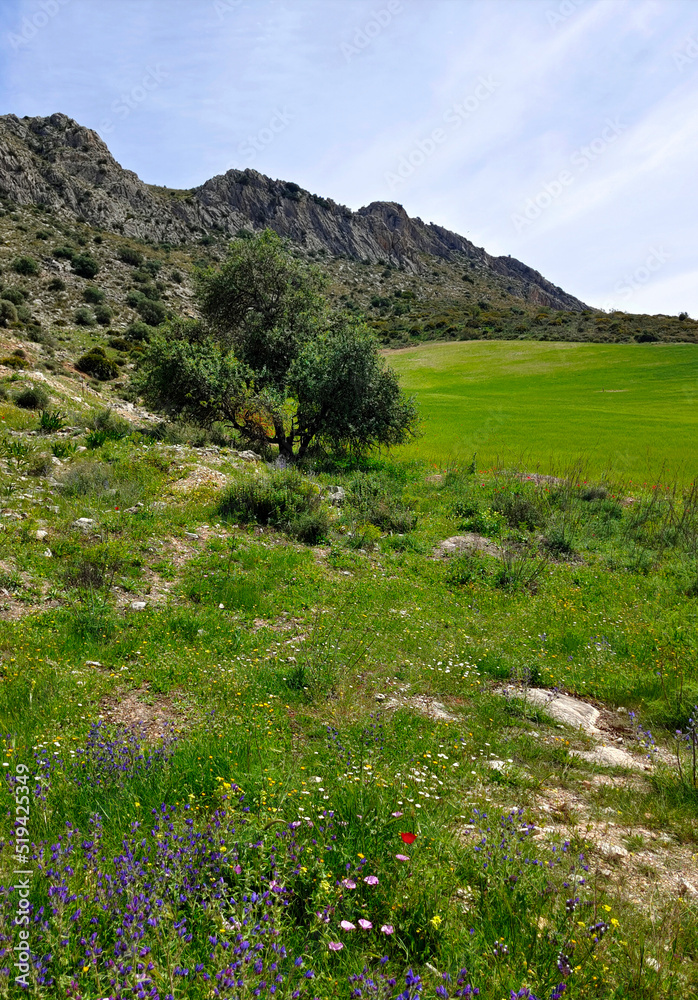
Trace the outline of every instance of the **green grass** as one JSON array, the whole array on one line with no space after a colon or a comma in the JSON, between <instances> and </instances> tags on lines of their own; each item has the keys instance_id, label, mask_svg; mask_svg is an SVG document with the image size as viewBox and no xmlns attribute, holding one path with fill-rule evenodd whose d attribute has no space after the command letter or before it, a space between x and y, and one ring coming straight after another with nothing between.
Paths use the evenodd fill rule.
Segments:
<instances>
[{"instance_id":1,"label":"green grass","mask_svg":"<svg viewBox=\"0 0 698 1000\"><path fill-rule=\"evenodd\" d=\"M401 450L406 458L419 457L440 465L469 462L476 451L479 469L502 463L548 473L563 470L581 461L591 475L610 474L639 482L692 478L696 471L690 460L698 443L698 348L692 345L602 345L525 342L474 342L422 345L389 354L390 363L402 377L404 387L418 398L424 421L422 438Z\"/></svg>"},{"instance_id":2,"label":"green grass","mask_svg":"<svg viewBox=\"0 0 698 1000\"><path fill-rule=\"evenodd\" d=\"M485 1000L499 1000L527 986L542 1000L561 982L560 952L573 964L565 999L662 1000L691 994L698 982L698 916L691 898L658 892L651 913L620 865L598 859L581 808L598 824L612 816L633 856L665 834L687 866L698 848L695 820L698 800L689 776L661 766L626 782L568 752L591 745L583 734L557 727L544 711L496 693L501 683L517 677L636 712L669 750L698 698L698 498L689 490L638 490L639 502L628 506L611 482L590 493L583 483L538 484L510 474L446 469L437 477L426 461L370 461L346 468L327 461L309 472L310 491L331 524L320 547L304 545L268 524L240 522L210 487L178 493L173 482L195 464L211 462L235 483L264 481L265 472L187 447L175 451L142 435L129 435L67 458L55 474L63 486L10 465L0 468L3 523L0 546L0 761L5 775L36 771L37 753L54 760L51 782L30 798L29 832L36 846L30 900L49 915L31 930L37 954L56 954L53 984L31 971L32 996L47 1000L60 994L92 1000L115 994L109 976L131 989L138 971L115 972L80 949L93 933L107 957L126 933L117 896L108 897L97 877L114 876L126 843L137 862L128 870L127 895L161 901L159 923L147 925L137 948L149 948L160 998L209 1000L212 984L193 969L214 975L232 959L221 947L248 898L275 880L289 890L289 907L272 906L281 943L315 972L305 998L348 1000L365 965L378 977L383 955L397 995L411 967L422 977L421 1000L436 1000L440 973L466 974ZM90 745L90 729L127 698L166 714L177 734L171 757L142 768L132 741L120 772L87 760L87 782L72 762ZM477 525L517 553L522 569L494 555L432 559L435 544ZM550 787L573 798L567 825L542 838L526 824L551 825L540 804ZM433 698L445 704L452 721L428 719L408 702L411 697ZM15 867L5 826L0 834L0 885L9 885ZM13 896L0 892L0 949L12 934ZM345 503L336 509L325 500L327 485L342 485ZM0 973L0 997L27 995ZM125 734L108 724L101 735L123 749ZM7 778L0 778L4 817L13 805ZM628 716L617 716L626 745L635 745ZM64 902L47 891L59 883L75 898ZM94 420L85 417L74 442L82 444ZM603 919L610 925L597 943L590 927ZM95 520L88 531L74 527L81 516ZM274 956L267 944L261 952L267 972ZM259 982L249 965L247 996ZM129 608L137 597L149 605L140 613ZM45 875L52 844L62 845ZM388 708L375 694L403 701ZM20 412L6 404L11 427ZM99 865L88 852L97 840ZM409 847L399 835L417 834Z\"/></svg>"}]
</instances>

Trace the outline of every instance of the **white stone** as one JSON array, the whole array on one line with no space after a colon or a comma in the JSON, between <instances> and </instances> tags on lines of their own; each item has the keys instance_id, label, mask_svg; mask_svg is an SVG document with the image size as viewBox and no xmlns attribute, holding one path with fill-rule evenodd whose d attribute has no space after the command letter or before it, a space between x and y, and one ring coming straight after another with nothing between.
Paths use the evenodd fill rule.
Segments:
<instances>
[{"instance_id":1,"label":"white stone","mask_svg":"<svg viewBox=\"0 0 698 1000\"><path fill-rule=\"evenodd\" d=\"M137 611L141 611L145 610L147 606L146 602L142 601L133 601L130 606L132 610Z\"/></svg>"},{"instance_id":2,"label":"white stone","mask_svg":"<svg viewBox=\"0 0 698 1000\"><path fill-rule=\"evenodd\" d=\"M85 517L81 517L74 522L73 526L82 530L88 530L96 524L96 521L93 519Z\"/></svg>"},{"instance_id":3,"label":"white stone","mask_svg":"<svg viewBox=\"0 0 698 1000\"><path fill-rule=\"evenodd\" d=\"M42 529L38 529L35 534L36 539L40 541L44 539L48 536L48 531Z\"/></svg>"}]
</instances>

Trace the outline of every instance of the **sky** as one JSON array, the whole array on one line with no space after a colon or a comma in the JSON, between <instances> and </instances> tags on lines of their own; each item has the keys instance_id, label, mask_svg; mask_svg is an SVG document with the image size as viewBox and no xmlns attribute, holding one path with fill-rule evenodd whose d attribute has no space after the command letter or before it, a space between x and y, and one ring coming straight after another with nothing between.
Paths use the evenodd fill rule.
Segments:
<instances>
[{"instance_id":1,"label":"sky","mask_svg":"<svg viewBox=\"0 0 698 1000\"><path fill-rule=\"evenodd\" d=\"M456 231L493 254L511 254L594 307L698 317L698 2L694 0L227 0L2 0L0 7L0 113L35 116L63 112L101 135L118 161L150 183L187 189L229 169L251 167L356 209L373 201L398 201L410 214Z\"/></svg>"}]
</instances>

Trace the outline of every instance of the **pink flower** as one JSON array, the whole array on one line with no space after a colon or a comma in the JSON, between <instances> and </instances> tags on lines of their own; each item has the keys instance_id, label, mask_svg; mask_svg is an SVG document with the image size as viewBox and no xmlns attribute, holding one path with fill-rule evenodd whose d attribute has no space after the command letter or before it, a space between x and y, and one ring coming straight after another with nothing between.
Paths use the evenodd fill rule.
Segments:
<instances>
[{"instance_id":1,"label":"pink flower","mask_svg":"<svg viewBox=\"0 0 698 1000\"><path fill-rule=\"evenodd\" d=\"M367 884L373 886L379 884L379 881L377 877L373 875L365 877L363 881Z\"/></svg>"},{"instance_id":2,"label":"pink flower","mask_svg":"<svg viewBox=\"0 0 698 1000\"><path fill-rule=\"evenodd\" d=\"M348 931L352 931L356 929L354 924L346 920L342 920L339 925L343 930Z\"/></svg>"},{"instance_id":3,"label":"pink flower","mask_svg":"<svg viewBox=\"0 0 698 1000\"><path fill-rule=\"evenodd\" d=\"M403 816L403 812L399 811L396 811L391 813L391 815L396 818Z\"/></svg>"},{"instance_id":4,"label":"pink flower","mask_svg":"<svg viewBox=\"0 0 698 1000\"><path fill-rule=\"evenodd\" d=\"M391 935L394 933L394 926L389 924L385 924L381 926L381 930L384 934Z\"/></svg>"},{"instance_id":5,"label":"pink flower","mask_svg":"<svg viewBox=\"0 0 698 1000\"><path fill-rule=\"evenodd\" d=\"M359 919L358 923L362 930L371 930L373 927L372 923L368 920L364 919Z\"/></svg>"},{"instance_id":6,"label":"pink flower","mask_svg":"<svg viewBox=\"0 0 698 1000\"><path fill-rule=\"evenodd\" d=\"M345 945L341 942L328 942L328 948L329 950L337 952L342 950Z\"/></svg>"},{"instance_id":7,"label":"pink flower","mask_svg":"<svg viewBox=\"0 0 698 1000\"><path fill-rule=\"evenodd\" d=\"M240 865L236 865L234 868L235 873L237 874L241 874L242 870L241 866Z\"/></svg>"},{"instance_id":8,"label":"pink flower","mask_svg":"<svg viewBox=\"0 0 698 1000\"><path fill-rule=\"evenodd\" d=\"M342 880L342 884L345 888L350 889L356 889L356 882L350 878L346 878Z\"/></svg>"},{"instance_id":9,"label":"pink flower","mask_svg":"<svg viewBox=\"0 0 698 1000\"><path fill-rule=\"evenodd\" d=\"M396 854L395 856L397 860L401 861L402 862L407 862L411 859L409 857L402 854Z\"/></svg>"}]
</instances>

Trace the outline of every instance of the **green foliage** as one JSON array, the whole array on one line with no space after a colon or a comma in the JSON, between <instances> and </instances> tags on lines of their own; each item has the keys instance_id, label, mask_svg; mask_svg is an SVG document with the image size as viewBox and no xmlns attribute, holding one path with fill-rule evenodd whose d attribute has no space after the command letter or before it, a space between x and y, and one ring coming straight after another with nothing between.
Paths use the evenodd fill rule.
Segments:
<instances>
[{"instance_id":1,"label":"green foliage","mask_svg":"<svg viewBox=\"0 0 698 1000\"><path fill-rule=\"evenodd\" d=\"M76 368L81 371L102 381L110 380L118 376L119 370L115 362L108 358L104 349L99 346L94 346L76 361Z\"/></svg>"},{"instance_id":2,"label":"green foliage","mask_svg":"<svg viewBox=\"0 0 698 1000\"><path fill-rule=\"evenodd\" d=\"M4 298L0 299L0 326L4 327L10 324L17 322L18 318L17 308L12 302Z\"/></svg>"},{"instance_id":3,"label":"green foliage","mask_svg":"<svg viewBox=\"0 0 698 1000\"><path fill-rule=\"evenodd\" d=\"M91 310L84 306L80 306L74 313L74 322L80 326L93 326L95 323L95 317Z\"/></svg>"},{"instance_id":4,"label":"green foliage","mask_svg":"<svg viewBox=\"0 0 698 1000\"><path fill-rule=\"evenodd\" d=\"M29 368L29 362L22 356L13 354L11 355L0 358L0 365L16 369L22 369L24 370Z\"/></svg>"},{"instance_id":5,"label":"green foliage","mask_svg":"<svg viewBox=\"0 0 698 1000\"><path fill-rule=\"evenodd\" d=\"M79 276L87 279L91 279L95 277L99 271L99 266L95 260L91 255L85 253L72 256L71 261L71 265L73 272Z\"/></svg>"},{"instance_id":6,"label":"green foliage","mask_svg":"<svg viewBox=\"0 0 698 1000\"><path fill-rule=\"evenodd\" d=\"M142 253L134 248L125 245L119 248L118 253L119 260L134 267L141 267L143 264L144 258Z\"/></svg>"},{"instance_id":7,"label":"green foliage","mask_svg":"<svg viewBox=\"0 0 698 1000\"><path fill-rule=\"evenodd\" d=\"M405 533L412 530L416 523L416 515L401 498L401 491L393 479L374 473L358 473L353 474L347 482L343 514L346 519L356 524L371 524L387 532Z\"/></svg>"},{"instance_id":8,"label":"green foliage","mask_svg":"<svg viewBox=\"0 0 698 1000\"><path fill-rule=\"evenodd\" d=\"M48 392L42 386L33 384L23 388L15 395L14 400L15 404L25 409L36 410L46 410L50 400Z\"/></svg>"},{"instance_id":9,"label":"green foliage","mask_svg":"<svg viewBox=\"0 0 698 1000\"><path fill-rule=\"evenodd\" d=\"M87 286L83 291L83 299L87 304L97 305L103 303L106 298L105 292L101 289L95 286Z\"/></svg>"},{"instance_id":10,"label":"green foliage","mask_svg":"<svg viewBox=\"0 0 698 1000\"><path fill-rule=\"evenodd\" d=\"M23 255L14 258L12 262L12 269L18 274L29 277L39 275L40 269L38 262L32 257Z\"/></svg>"},{"instance_id":11,"label":"green foliage","mask_svg":"<svg viewBox=\"0 0 698 1000\"><path fill-rule=\"evenodd\" d=\"M61 278L55 277L50 280L47 286L47 290L55 292L61 292L66 290L66 284Z\"/></svg>"},{"instance_id":12,"label":"green foliage","mask_svg":"<svg viewBox=\"0 0 698 1000\"><path fill-rule=\"evenodd\" d=\"M44 408L40 414L39 427L40 433L54 433L63 429L66 423L65 415L59 410L52 411Z\"/></svg>"},{"instance_id":13,"label":"green foliage","mask_svg":"<svg viewBox=\"0 0 698 1000\"><path fill-rule=\"evenodd\" d=\"M28 293L25 289L13 287L3 289L0 295L0 300L6 300L12 303L16 306L20 306L25 302L28 297Z\"/></svg>"},{"instance_id":14,"label":"green foliage","mask_svg":"<svg viewBox=\"0 0 698 1000\"><path fill-rule=\"evenodd\" d=\"M129 351L132 345L123 337L111 337L108 342L108 346L114 350L125 352Z\"/></svg>"},{"instance_id":15,"label":"green foliage","mask_svg":"<svg viewBox=\"0 0 698 1000\"><path fill-rule=\"evenodd\" d=\"M322 504L319 487L295 470L282 470L262 477L252 476L241 478L230 487L221 500L217 510L221 515L244 523L251 522L273 526L308 544L316 544L325 536L329 528L329 517Z\"/></svg>"},{"instance_id":16,"label":"green foliage","mask_svg":"<svg viewBox=\"0 0 698 1000\"><path fill-rule=\"evenodd\" d=\"M210 269L199 274L197 281L201 310L206 324L177 322L145 354L135 385L151 405L207 423L227 419L244 438L258 448L274 443L285 458L303 457L313 445L359 451L402 443L414 433L417 409L402 395L395 375L380 356L376 342L361 325L345 317L327 315L321 293L323 283L318 273L294 259L276 234L268 231L250 240L236 241L220 271Z\"/></svg>"},{"instance_id":17,"label":"green foliage","mask_svg":"<svg viewBox=\"0 0 698 1000\"><path fill-rule=\"evenodd\" d=\"M108 305L100 304L95 307L94 314L98 324L105 326L109 325L113 317L112 309Z\"/></svg>"},{"instance_id":18,"label":"green foliage","mask_svg":"<svg viewBox=\"0 0 698 1000\"><path fill-rule=\"evenodd\" d=\"M167 314L165 306L160 302L154 300L141 292L131 292L127 298L127 303L136 309L144 323L152 327L157 327L165 321Z\"/></svg>"}]
</instances>

